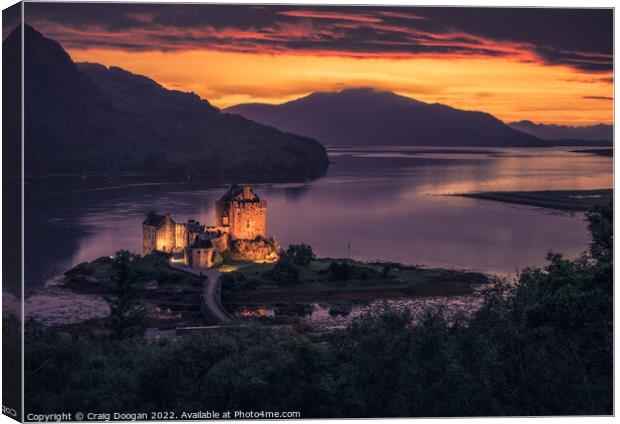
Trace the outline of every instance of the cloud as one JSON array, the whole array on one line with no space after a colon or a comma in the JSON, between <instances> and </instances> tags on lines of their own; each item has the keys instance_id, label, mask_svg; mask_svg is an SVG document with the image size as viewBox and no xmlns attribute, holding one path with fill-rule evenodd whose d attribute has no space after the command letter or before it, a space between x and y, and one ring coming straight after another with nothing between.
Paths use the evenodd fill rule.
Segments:
<instances>
[{"instance_id":1,"label":"cloud","mask_svg":"<svg viewBox=\"0 0 620 424\"><path fill-rule=\"evenodd\" d=\"M602 100L613 101L614 99L613 97L603 96L582 96L583 99L594 100Z\"/></svg>"},{"instance_id":2,"label":"cloud","mask_svg":"<svg viewBox=\"0 0 620 424\"><path fill-rule=\"evenodd\" d=\"M574 52L555 49L547 47L536 47L535 51L546 63L555 64L559 63L568 65L579 70L595 72L602 71L608 71L613 69L613 54L605 54L582 52Z\"/></svg>"},{"instance_id":3,"label":"cloud","mask_svg":"<svg viewBox=\"0 0 620 424\"><path fill-rule=\"evenodd\" d=\"M280 15L302 18L311 18L322 19L339 20L359 22L382 22L381 18L374 17L362 14L351 14L327 11L307 10L289 10L291 11L276 12Z\"/></svg>"},{"instance_id":4,"label":"cloud","mask_svg":"<svg viewBox=\"0 0 620 424\"><path fill-rule=\"evenodd\" d=\"M613 15L611 10L567 9L388 7L319 7L175 4L97 4L30 3L26 9L26 20L43 33L71 49L107 48L134 51L169 51L211 49L237 52L275 54L281 53L405 59L417 57L510 57L523 62L534 62L546 65L565 65L582 72L610 72L613 68Z\"/></svg>"},{"instance_id":5,"label":"cloud","mask_svg":"<svg viewBox=\"0 0 620 424\"><path fill-rule=\"evenodd\" d=\"M405 19L416 20L423 20L428 19L423 16L417 15L416 15L409 13L405 13L390 11L382 11L377 13L382 16L386 16L389 17Z\"/></svg>"}]
</instances>

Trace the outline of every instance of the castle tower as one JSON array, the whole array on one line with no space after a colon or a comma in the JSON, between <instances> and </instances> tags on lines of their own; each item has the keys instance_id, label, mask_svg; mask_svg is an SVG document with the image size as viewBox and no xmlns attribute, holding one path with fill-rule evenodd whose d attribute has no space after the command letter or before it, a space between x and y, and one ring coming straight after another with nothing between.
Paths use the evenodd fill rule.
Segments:
<instances>
[{"instance_id":1,"label":"castle tower","mask_svg":"<svg viewBox=\"0 0 620 424\"><path fill-rule=\"evenodd\" d=\"M237 239L254 239L259 236L266 239L266 216L267 202L259 198L254 192L250 185L238 186L240 185L232 185L228 192L219 200L215 203L215 225L219 227L227 227L228 231L232 238Z\"/></svg>"}]
</instances>

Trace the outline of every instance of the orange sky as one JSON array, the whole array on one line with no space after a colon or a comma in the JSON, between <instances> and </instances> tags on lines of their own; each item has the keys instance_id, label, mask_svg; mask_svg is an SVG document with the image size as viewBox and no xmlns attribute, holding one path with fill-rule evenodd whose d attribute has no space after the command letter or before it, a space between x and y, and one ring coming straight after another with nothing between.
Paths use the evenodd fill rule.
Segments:
<instances>
[{"instance_id":1,"label":"orange sky","mask_svg":"<svg viewBox=\"0 0 620 424\"><path fill-rule=\"evenodd\" d=\"M528 119L537 122L577 125L613 122L613 87L610 74L579 71L564 65L552 66L510 58L475 58L418 57L405 59L383 58L357 58L331 55L238 53L207 50L130 52L112 49L68 49L74 61L88 61L121 68L150 77L168 88L194 92L221 108L247 102L279 103L300 97L315 91L330 91L354 87L366 86L389 90L427 102L438 102L465 109L488 112L505 121Z\"/></svg>"},{"instance_id":2,"label":"orange sky","mask_svg":"<svg viewBox=\"0 0 620 424\"><path fill-rule=\"evenodd\" d=\"M334 91L346 88L367 87L392 91L427 102L437 102L464 109L488 112L505 121L525 120L578 126L613 122L613 9L416 7L264 5L86 3L73 4L30 2L25 9L26 21L46 36L58 41L76 61L89 61L122 68L151 78L168 88L194 92L221 108L248 102L282 103L318 91Z\"/></svg>"}]
</instances>

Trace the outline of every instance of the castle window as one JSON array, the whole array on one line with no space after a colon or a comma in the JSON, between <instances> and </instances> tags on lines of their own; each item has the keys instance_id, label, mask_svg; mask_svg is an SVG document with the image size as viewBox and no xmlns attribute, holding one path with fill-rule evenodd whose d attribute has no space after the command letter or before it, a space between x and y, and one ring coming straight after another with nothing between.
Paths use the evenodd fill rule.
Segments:
<instances>
[{"instance_id":1,"label":"castle window","mask_svg":"<svg viewBox=\"0 0 620 424\"><path fill-rule=\"evenodd\" d=\"M247 223L247 227L249 230L250 226L250 222L248 219Z\"/></svg>"}]
</instances>

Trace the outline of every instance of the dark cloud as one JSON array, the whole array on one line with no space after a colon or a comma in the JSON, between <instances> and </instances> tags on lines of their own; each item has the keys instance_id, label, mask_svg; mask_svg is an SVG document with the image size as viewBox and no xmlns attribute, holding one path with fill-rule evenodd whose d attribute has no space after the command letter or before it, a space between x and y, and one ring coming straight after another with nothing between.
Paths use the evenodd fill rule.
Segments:
<instances>
[{"instance_id":1,"label":"dark cloud","mask_svg":"<svg viewBox=\"0 0 620 424\"><path fill-rule=\"evenodd\" d=\"M582 52L566 51L555 49L548 47L536 47L535 52L546 62L552 64L566 64L578 69L586 71L608 71L613 69L613 54L603 54L588 52Z\"/></svg>"},{"instance_id":2,"label":"dark cloud","mask_svg":"<svg viewBox=\"0 0 620 424\"><path fill-rule=\"evenodd\" d=\"M601 96L585 96L581 97L584 99L595 100L604 100L613 101L614 99L613 97Z\"/></svg>"},{"instance_id":3,"label":"dark cloud","mask_svg":"<svg viewBox=\"0 0 620 424\"><path fill-rule=\"evenodd\" d=\"M46 35L56 39L68 48L118 48L128 50L174 50L208 48L234 51L275 53L282 52L344 55L355 57L410 57L414 55L509 56L524 61L535 61L550 65L563 64L585 72L611 71L613 67L613 10L607 9L397 7L330 7L174 4L63 3L26 3L26 20Z\"/></svg>"}]
</instances>

